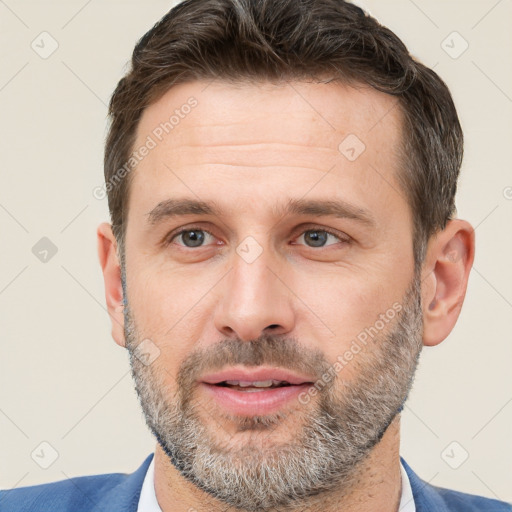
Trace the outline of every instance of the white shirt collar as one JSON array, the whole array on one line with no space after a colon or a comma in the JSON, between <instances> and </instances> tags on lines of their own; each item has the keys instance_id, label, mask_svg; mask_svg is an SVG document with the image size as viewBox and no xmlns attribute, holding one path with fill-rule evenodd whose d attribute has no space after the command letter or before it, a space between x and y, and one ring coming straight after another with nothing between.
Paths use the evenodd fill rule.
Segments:
<instances>
[{"instance_id":1,"label":"white shirt collar","mask_svg":"<svg viewBox=\"0 0 512 512\"><path fill-rule=\"evenodd\" d=\"M154 457L153 457L147 471L142 487L138 505L137 512L162 512L157 500L154 485ZM400 462L402 487L402 492L398 512L416 512L416 509L409 479L407 474L402 464Z\"/></svg>"},{"instance_id":2,"label":"white shirt collar","mask_svg":"<svg viewBox=\"0 0 512 512\"><path fill-rule=\"evenodd\" d=\"M400 512L416 512L416 509L413 495L412 490L410 483L409 478L405 469L400 461L401 475L402 489L401 498L398 510Z\"/></svg>"},{"instance_id":3,"label":"white shirt collar","mask_svg":"<svg viewBox=\"0 0 512 512\"><path fill-rule=\"evenodd\" d=\"M154 457L153 457L149 466L145 477L143 483L140 496L138 505L137 512L162 512L157 500L156 495L154 484Z\"/></svg>"}]
</instances>

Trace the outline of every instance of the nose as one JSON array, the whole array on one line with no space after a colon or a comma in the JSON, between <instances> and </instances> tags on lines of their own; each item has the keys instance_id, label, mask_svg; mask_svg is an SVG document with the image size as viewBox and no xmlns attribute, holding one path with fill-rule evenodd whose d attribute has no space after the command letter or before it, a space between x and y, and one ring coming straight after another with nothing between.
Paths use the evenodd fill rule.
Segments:
<instances>
[{"instance_id":1,"label":"nose","mask_svg":"<svg viewBox=\"0 0 512 512\"><path fill-rule=\"evenodd\" d=\"M254 261L249 263L235 253L233 267L224 280L223 287L220 291L221 298L215 313L214 321L216 329L229 338L237 336L241 340L248 341L256 339L263 334L283 335L292 331L294 326L295 318L292 301L293 294L288 287L276 266L270 262L271 258L266 258L265 251Z\"/></svg>"}]
</instances>

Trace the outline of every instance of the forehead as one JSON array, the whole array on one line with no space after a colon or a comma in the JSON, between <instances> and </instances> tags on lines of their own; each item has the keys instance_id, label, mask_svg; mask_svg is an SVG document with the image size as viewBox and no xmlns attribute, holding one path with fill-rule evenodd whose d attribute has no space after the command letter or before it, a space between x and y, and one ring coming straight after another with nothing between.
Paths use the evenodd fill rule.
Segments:
<instances>
[{"instance_id":1,"label":"forehead","mask_svg":"<svg viewBox=\"0 0 512 512\"><path fill-rule=\"evenodd\" d=\"M397 99L363 84L351 86L337 82L326 83L284 82L276 84L266 82L256 83L241 82L234 84L216 80L210 82L198 81L181 84L170 89L157 101L147 107L143 113L137 129L137 143L142 143L148 134L153 134L156 139L165 138L167 144L178 146L192 141L207 144L222 143L231 138L250 143L263 136L268 140L294 142L298 144L338 149L338 145L345 135L353 133L376 150L380 133L386 132L387 143L399 140L401 117ZM206 133L208 140L202 138Z\"/></svg>"},{"instance_id":2,"label":"forehead","mask_svg":"<svg viewBox=\"0 0 512 512\"><path fill-rule=\"evenodd\" d=\"M132 178L130 204L135 194L142 204L140 211L147 211L160 201L168 199L175 188L180 188L179 195L200 196L213 192L217 199L222 200L221 191L226 191L226 201L243 201L243 185L254 196L268 196L274 190L282 190L297 183L317 180L323 175L337 175L337 184L369 200L381 192L389 196L390 190L377 190L386 181L396 192L399 187L396 177L398 166L397 150L401 143L401 114L397 99L366 86L349 86L334 82L328 83L284 82L279 84L263 83L233 83L195 81L174 86L158 100L146 108L139 123L134 150L149 147L137 163ZM329 187L328 179L321 186Z\"/></svg>"}]
</instances>

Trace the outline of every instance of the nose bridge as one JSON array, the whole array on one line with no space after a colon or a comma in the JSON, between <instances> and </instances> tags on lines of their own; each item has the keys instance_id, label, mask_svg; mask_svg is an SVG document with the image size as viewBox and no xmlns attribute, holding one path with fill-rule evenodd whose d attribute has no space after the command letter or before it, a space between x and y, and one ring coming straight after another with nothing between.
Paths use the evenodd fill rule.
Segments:
<instances>
[{"instance_id":1,"label":"nose bridge","mask_svg":"<svg viewBox=\"0 0 512 512\"><path fill-rule=\"evenodd\" d=\"M225 283L220 306L217 310L215 321L217 329L227 336L231 336L235 333L240 338L246 340L257 339L266 329L275 334L283 334L293 328L293 313L291 299L289 290L277 276L276 267L276 259L269 248L265 249L256 244L254 240L248 240L241 243L233 257L233 266L228 278Z\"/></svg>"}]
</instances>

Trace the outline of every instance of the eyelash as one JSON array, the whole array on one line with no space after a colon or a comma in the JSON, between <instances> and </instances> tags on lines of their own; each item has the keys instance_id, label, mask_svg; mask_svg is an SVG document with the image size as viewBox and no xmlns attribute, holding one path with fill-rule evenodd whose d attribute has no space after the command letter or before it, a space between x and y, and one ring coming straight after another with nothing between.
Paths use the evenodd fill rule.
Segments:
<instances>
[{"instance_id":1,"label":"eyelash","mask_svg":"<svg viewBox=\"0 0 512 512\"><path fill-rule=\"evenodd\" d=\"M329 234L335 237L342 243L350 243L352 240L348 235L342 236L335 231L328 228L317 226L312 226L302 230L298 236L302 235L307 232L311 231L315 231L324 232ZM164 245L167 246L171 244L173 240L181 235L181 234L192 231L201 231L209 234L210 236L215 237L213 233L207 229L197 226L191 226L180 230L167 236L164 242ZM195 249L191 247L179 246L188 249ZM316 247L307 246L313 249ZM318 249L326 248L324 247L319 247ZM200 246L197 248L206 247L204 246Z\"/></svg>"}]
</instances>

